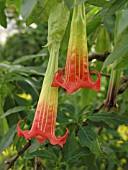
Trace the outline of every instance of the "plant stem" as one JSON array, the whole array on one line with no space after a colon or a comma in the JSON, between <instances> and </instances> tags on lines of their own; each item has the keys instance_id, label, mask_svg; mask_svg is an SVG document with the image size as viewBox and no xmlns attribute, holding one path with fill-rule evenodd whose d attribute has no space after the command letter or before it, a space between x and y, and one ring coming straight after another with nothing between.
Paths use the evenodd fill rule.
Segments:
<instances>
[{"instance_id":1,"label":"plant stem","mask_svg":"<svg viewBox=\"0 0 128 170\"><path fill-rule=\"evenodd\" d=\"M9 170L14 164L17 159L31 146L31 142L29 139L29 141L18 153L11 158L5 161L5 162L7 165L6 170Z\"/></svg>"}]
</instances>

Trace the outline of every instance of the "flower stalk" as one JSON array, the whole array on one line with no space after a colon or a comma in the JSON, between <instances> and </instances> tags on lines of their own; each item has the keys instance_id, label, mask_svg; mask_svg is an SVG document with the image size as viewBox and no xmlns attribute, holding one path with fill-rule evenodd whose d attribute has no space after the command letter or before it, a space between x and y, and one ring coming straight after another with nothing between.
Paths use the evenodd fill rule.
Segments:
<instances>
[{"instance_id":1,"label":"flower stalk","mask_svg":"<svg viewBox=\"0 0 128 170\"><path fill-rule=\"evenodd\" d=\"M109 110L114 107L115 107L116 103L116 100L118 93L120 81L121 71L119 70L114 70L116 64L118 64L118 61L114 63L113 66L110 77L109 85L106 99L104 104L108 109Z\"/></svg>"}]
</instances>

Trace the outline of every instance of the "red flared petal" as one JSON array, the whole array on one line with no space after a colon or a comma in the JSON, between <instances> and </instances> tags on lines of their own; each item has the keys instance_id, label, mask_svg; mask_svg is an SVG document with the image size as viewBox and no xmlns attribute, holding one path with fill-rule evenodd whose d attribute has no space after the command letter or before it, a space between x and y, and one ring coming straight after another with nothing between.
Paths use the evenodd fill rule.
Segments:
<instances>
[{"instance_id":1,"label":"red flared petal","mask_svg":"<svg viewBox=\"0 0 128 170\"><path fill-rule=\"evenodd\" d=\"M53 81L51 86L54 87L61 86L64 82L65 78L63 77L63 73L65 70L65 68L61 68L63 69L57 71L54 75Z\"/></svg>"},{"instance_id":2,"label":"red flared petal","mask_svg":"<svg viewBox=\"0 0 128 170\"><path fill-rule=\"evenodd\" d=\"M77 75L76 77L76 81L75 81L70 78L70 81L66 81L66 79L63 75L63 71L66 69L61 69L63 70L59 70L54 74L54 78L52 83L52 87L55 87L60 86L65 89L66 89L67 93L70 94L74 92L80 88L90 88L96 91L99 91L100 89L100 80L101 76L99 72L97 70L93 70L89 72L91 73L96 73L98 75L98 79L97 77L96 82L93 81L88 72L86 80L84 80L80 79Z\"/></svg>"},{"instance_id":3,"label":"red flared petal","mask_svg":"<svg viewBox=\"0 0 128 170\"><path fill-rule=\"evenodd\" d=\"M44 143L46 139L48 139L52 145L56 145L57 144L61 146L62 148L63 146L63 145L66 141L66 139L68 135L68 129L66 129L66 133L65 135L61 137L57 137L53 135L46 132L46 131L44 132L42 131L38 128L37 127L30 130L31 131L27 130L22 131L20 127L20 123L24 121L22 120L20 120L17 125L17 134L20 138L20 136L24 136L26 140L27 139L30 139L35 137L36 138L38 142L43 143Z\"/></svg>"}]
</instances>

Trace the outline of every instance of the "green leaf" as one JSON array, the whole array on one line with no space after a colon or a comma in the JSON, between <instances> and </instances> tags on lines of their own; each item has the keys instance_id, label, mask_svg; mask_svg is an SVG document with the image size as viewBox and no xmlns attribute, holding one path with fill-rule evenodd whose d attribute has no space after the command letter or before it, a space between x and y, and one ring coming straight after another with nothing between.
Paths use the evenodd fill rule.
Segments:
<instances>
[{"instance_id":1,"label":"green leaf","mask_svg":"<svg viewBox=\"0 0 128 170\"><path fill-rule=\"evenodd\" d=\"M1 155L2 151L4 151L13 141L14 136L16 132L16 125L12 126L2 139L0 145L0 153Z\"/></svg>"},{"instance_id":2,"label":"green leaf","mask_svg":"<svg viewBox=\"0 0 128 170\"><path fill-rule=\"evenodd\" d=\"M8 69L8 74L11 73L19 74L23 75L27 75L23 73L26 73L31 74L40 75L44 76L44 73L42 73L42 67L38 66L30 66L26 67L22 65L17 65L9 63L3 63L5 62L1 63L0 62L0 66L6 69ZM12 80L14 78L15 79L13 74Z\"/></svg>"},{"instance_id":3,"label":"green leaf","mask_svg":"<svg viewBox=\"0 0 128 170\"><path fill-rule=\"evenodd\" d=\"M70 7L73 8L76 6L77 6L82 3L88 0L80 0L72 6Z\"/></svg>"},{"instance_id":4,"label":"green leaf","mask_svg":"<svg viewBox=\"0 0 128 170\"><path fill-rule=\"evenodd\" d=\"M31 83L34 85L29 84L28 82L24 81L20 81L19 80L18 85L22 90L23 88L23 90L26 94L30 94L31 95L34 102L37 102L39 96L37 94L38 92L35 86L35 84ZM33 88L32 86L33 86L35 87ZM19 105L21 105L20 102Z\"/></svg>"},{"instance_id":5,"label":"green leaf","mask_svg":"<svg viewBox=\"0 0 128 170\"><path fill-rule=\"evenodd\" d=\"M128 35L124 35L120 42L118 44L115 48L113 52L109 55L103 64L102 70L108 66L121 57L125 55L128 51L128 45L127 41L128 39Z\"/></svg>"},{"instance_id":6,"label":"green leaf","mask_svg":"<svg viewBox=\"0 0 128 170\"><path fill-rule=\"evenodd\" d=\"M126 53L126 55L122 57L121 58L118 62L118 64L115 64L117 65L113 68L116 70L124 70L128 69L128 53Z\"/></svg>"},{"instance_id":7,"label":"green leaf","mask_svg":"<svg viewBox=\"0 0 128 170\"><path fill-rule=\"evenodd\" d=\"M116 113L112 113L111 112L107 113L97 113L90 116L88 116L88 119L95 122L99 122L103 121L104 122L108 125L122 125L120 124L128 125L128 117L123 115L120 115Z\"/></svg>"},{"instance_id":8,"label":"green leaf","mask_svg":"<svg viewBox=\"0 0 128 170\"><path fill-rule=\"evenodd\" d=\"M102 14L104 17L105 20L107 16L108 17L114 14L117 10L121 9L123 5L128 1L126 0L120 0L122 1L118 0L110 0L112 1L108 1L108 3L106 3L102 9L101 15Z\"/></svg>"},{"instance_id":9,"label":"green leaf","mask_svg":"<svg viewBox=\"0 0 128 170\"><path fill-rule=\"evenodd\" d=\"M36 22L37 22L41 15L43 11L43 7L38 3L37 3L29 16L26 21L27 26L28 26L33 23Z\"/></svg>"},{"instance_id":10,"label":"green leaf","mask_svg":"<svg viewBox=\"0 0 128 170\"><path fill-rule=\"evenodd\" d=\"M49 55L45 53L43 54L39 54L29 55L23 56L17 59L13 62L13 64L17 64L28 61L29 60L39 57L42 57L47 56Z\"/></svg>"},{"instance_id":11,"label":"green leaf","mask_svg":"<svg viewBox=\"0 0 128 170\"><path fill-rule=\"evenodd\" d=\"M61 152L62 148L58 145L56 145L52 146L54 145L48 145L48 149L57 159L61 157L62 153ZM47 142L47 141L46 140L46 142Z\"/></svg>"},{"instance_id":12,"label":"green leaf","mask_svg":"<svg viewBox=\"0 0 128 170\"><path fill-rule=\"evenodd\" d=\"M39 94L39 93L37 89L36 88L35 84L31 81L27 79L24 79L25 83L26 81L28 85L29 84L33 89L38 96Z\"/></svg>"},{"instance_id":13,"label":"green leaf","mask_svg":"<svg viewBox=\"0 0 128 170\"><path fill-rule=\"evenodd\" d=\"M74 106L70 104L65 104L67 103L63 104L65 103L61 104L60 103L59 107L66 112L71 113L69 114L74 115L75 111L75 107Z\"/></svg>"},{"instance_id":14,"label":"green leaf","mask_svg":"<svg viewBox=\"0 0 128 170\"><path fill-rule=\"evenodd\" d=\"M74 5L70 6L69 5L72 4L70 2L65 2L68 8L70 9L70 8L74 8L76 6L84 2L86 2L87 1L89 4L101 7L105 5L106 2L106 0L80 0L76 3ZM65 1L68 1L68 0L65 0ZM69 7L71 7L69 8ZM71 0L70 1L71 1Z\"/></svg>"},{"instance_id":15,"label":"green leaf","mask_svg":"<svg viewBox=\"0 0 128 170\"><path fill-rule=\"evenodd\" d=\"M64 0L65 3L68 9L71 9L72 5L73 7L74 1L75 0Z\"/></svg>"},{"instance_id":16,"label":"green leaf","mask_svg":"<svg viewBox=\"0 0 128 170\"><path fill-rule=\"evenodd\" d=\"M121 11L121 13L119 17L118 26L117 25L118 29L117 32L118 30L117 35L117 36L121 35L125 30L127 27L128 29L128 24L127 20L128 16L128 8L127 10Z\"/></svg>"},{"instance_id":17,"label":"green leaf","mask_svg":"<svg viewBox=\"0 0 128 170\"><path fill-rule=\"evenodd\" d=\"M26 159L31 159L35 157L40 157L41 159L54 160L54 161L58 159L57 158L55 154L54 153L49 151L50 150L39 150L31 153L27 153L25 156Z\"/></svg>"},{"instance_id":18,"label":"green leaf","mask_svg":"<svg viewBox=\"0 0 128 170\"><path fill-rule=\"evenodd\" d=\"M111 16L106 20L104 21L104 25L107 30L111 36L112 35L114 35L115 31L115 25L116 17L117 16L113 15ZM110 34L110 33L111 33L112 34ZM114 36L114 38L115 38L115 37Z\"/></svg>"},{"instance_id":19,"label":"green leaf","mask_svg":"<svg viewBox=\"0 0 128 170\"><path fill-rule=\"evenodd\" d=\"M50 13L49 19L48 22L48 42L46 46L49 46L51 44L55 44L55 42L61 42L62 39L68 23L69 15L70 13L65 4L61 3L57 3L52 9Z\"/></svg>"},{"instance_id":20,"label":"green leaf","mask_svg":"<svg viewBox=\"0 0 128 170\"><path fill-rule=\"evenodd\" d=\"M30 149L29 148L29 153L31 153L37 151L37 149L41 146L41 142L40 144L36 139L33 141L32 141Z\"/></svg>"},{"instance_id":21,"label":"green leaf","mask_svg":"<svg viewBox=\"0 0 128 170\"><path fill-rule=\"evenodd\" d=\"M87 1L89 4L101 7L105 5L106 1L107 0L87 0Z\"/></svg>"},{"instance_id":22,"label":"green leaf","mask_svg":"<svg viewBox=\"0 0 128 170\"><path fill-rule=\"evenodd\" d=\"M66 124L64 125L68 124L71 124L75 122L76 122L76 118L74 117L75 109L73 105L69 104L60 104L59 106L57 118L57 123L58 121L61 125L64 124L62 125Z\"/></svg>"},{"instance_id":23,"label":"green leaf","mask_svg":"<svg viewBox=\"0 0 128 170\"><path fill-rule=\"evenodd\" d=\"M56 121L62 125L70 124L69 123L69 118L65 113L65 111L60 111L60 108L59 108L57 116L57 120Z\"/></svg>"},{"instance_id":24,"label":"green leaf","mask_svg":"<svg viewBox=\"0 0 128 170\"><path fill-rule=\"evenodd\" d=\"M9 72L16 72L20 74L28 73L29 74L40 75L44 76L44 73L42 73L42 68L37 66L25 67L21 65L11 65L10 70L9 68Z\"/></svg>"},{"instance_id":25,"label":"green leaf","mask_svg":"<svg viewBox=\"0 0 128 170\"><path fill-rule=\"evenodd\" d=\"M30 109L28 108L30 107L19 106L17 106L13 108L8 110L8 111L3 114L0 118L1 119L11 114L19 112L26 110Z\"/></svg>"},{"instance_id":26,"label":"green leaf","mask_svg":"<svg viewBox=\"0 0 128 170\"><path fill-rule=\"evenodd\" d=\"M90 156L90 150L89 149L85 147L81 147L81 148L74 150L76 151L71 152L71 153L67 160L69 162L74 162L78 161L79 157L80 159L81 157L87 155L85 156Z\"/></svg>"},{"instance_id":27,"label":"green leaf","mask_svg":"<svg viewBox=\"0 0 128 170\"><path fill-rule=\"evenodd\" d=\"M6 1L4 0L0 0L0 25L4 27L5 28L7 28L7 24L5 12L6 5Z\"/></svg>"},{"instance_id":28,"label":"green leaf","mask_svg":"<svg viewBox=\"0 0 128 170\"><path fill-rule=\"evenodd\" d=\"M37 2L37 0L23 0L21 6L21 8L20 12L23 18L26 19L28 18L32 11Z\"/></svg>"},{"instance_id":29,"label":"green leaf","mask_svg":"<svg viewBox=\"0 0 128 170\"><path fill-rule=\"evenodd\" d=\"M88 147L91 151L93 153L96 155L100 155L101 154L101 150L99 146L98 139L97 139L98 137L96 133L94 132L92 128L87 126L88 127L82 127L81 125L79 132L78 130L78 135L80 142L81 145L84 146Z\"/></svg>"},{"instance_id":30,"label":"green leaf","mask_svg":"<svg viewBox=\"0 0 128 170\"><path fill-rule=\"evenodd\" d=\"M86 166L88 169L89 170L99 170L99 167L97 167L96 162L96 155L95 155L91 153L89 155L85 155L82 157L81 158L82 164Z\"/></svg>"},{"instance_id":31,"label":"green leaf","mask_svg":"<svg viewBox=\"0 0 128 170\"><path fill-rule=\"evenodd\" d=\"M98 16L96 17L90 21L88 22L87 23L87 34L88 36L95 31L96 31L96 28L100 25L101 21L101 16Z\"/></svg>"},{"instance_id":32,"label":"green leaf","mask_svg":"<svg viewBox=\"0 0 128 170\"><path fill-rule=\"evenodd\" d=\"M47 22L51 11L52 9L56 4L56 3L60 3L60 1L56 0L48 1L50 0L39 0L42 1L42 6L43 8L42 13L40 17L39 19L38 17L38 21L40 21L40 18L42 21L42 19Z\"/></svg>"},{"instance_id":33,"label":"green leaf","mask_svg":"<svg viewBox=\"0 0 128 170\"><path fill-rule=\"evenodd\" d=\"M64 144L63 153L63 161L68 161L71 157L71 153L73 152L78 148L75 137L75 130L73 130L68 136L66 143Z\"/></svg>"}]
</instances>

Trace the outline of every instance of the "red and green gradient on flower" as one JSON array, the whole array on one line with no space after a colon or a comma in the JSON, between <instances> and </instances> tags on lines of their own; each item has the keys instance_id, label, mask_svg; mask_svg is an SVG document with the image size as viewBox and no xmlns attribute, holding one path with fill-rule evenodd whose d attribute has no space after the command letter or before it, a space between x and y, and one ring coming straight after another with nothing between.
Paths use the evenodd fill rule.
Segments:
<instances>
[{"instance_id":1,"label":"red and green gradient on flower","mask_svg":"<svg viewBox=\"0 0 128 170\"><path fill-rule=\"evenodd\" d=\"M66 132L64 136L60 137L56 137L55 135L56 121L57 114L58 100L58 87L52 87L51 85L53 80L54 74L58 69L58 60L60 45L67 26L70 12L69 11L66 7L64 3L59 2L58 4L53 7L50 13L48 21L48 42L47 44L50 56L48 64L43 83L38 103L34 118L31 129L29 130L21 130L20 125L23 120L19 121L17 128L18 132L18 136L24 136L26 140L27 139L36 138L38 142L43 143L48 139L52 145L56 145L57 144L63 147L63 145L66 141L68 135L68 131L66 127Z\"/></svg>"},{"instance_id":2,"label":"red and green gradient on flower","mask_svg":"<svg viewBox=\"0 0 128 170\"><path fill-rule=\"evenodd\" d=\"M97 70L93 70L89 72L88 59L87 39L86 36L86 23L85 8L84 3L80 3L82 4L76 6L73 10L73 14L71 24L70 35L68 47L67 58L66 63L66 67L61 70L58 70L54 75L54 79L52 83L52 85L53 87L60 86L65 89L66 89L67 93L69 94L74 92L80 88L90 88L96 91L99 91L100 89L100 74ZM95 82L93 80L90 75L90 73L94 73L97 74L98 77Z\"/></svg>"},{"instance_id":3,"label":"red and green gradient on flower","mask_svg":"<svg viewBox=\"0 0 128 170\"><path fill-rule=\"evenodd\" d=\"M35 115L32 125L31 130L21 130L20 125L23 120L20 120L17 127L18 131L18 136L24 136L26 140L27 139L36 138L38 142L43 143L48 139L52 145L56 145L57 144L63 147L63 145L66 141L66 139L68 135L68 131L66 128L66 133L64 136L60 137L56 137L55 134L56 118L57 114L58 98L58 87L51 87L52 79L53 81L54 72L57 70L58 66L58 60L57 62L58 57L57 56L58 54L52 50L47 69L43 84L39 99Z\"/></svg>"}]
</instances>

